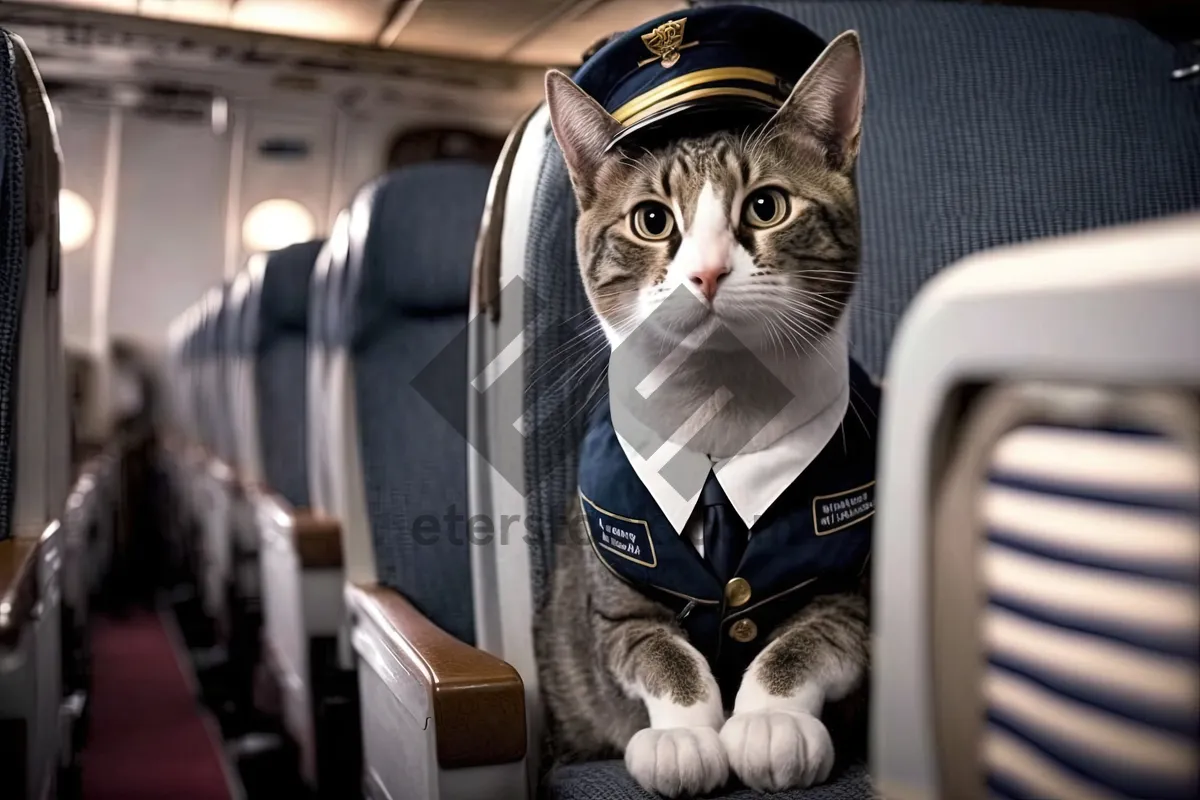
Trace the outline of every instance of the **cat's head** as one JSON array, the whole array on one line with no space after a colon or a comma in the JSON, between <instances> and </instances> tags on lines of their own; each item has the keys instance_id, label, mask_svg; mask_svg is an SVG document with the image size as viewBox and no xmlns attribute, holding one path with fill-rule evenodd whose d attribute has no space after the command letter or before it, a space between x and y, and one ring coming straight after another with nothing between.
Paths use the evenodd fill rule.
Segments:
<instances>
[{"instance_id":1,"label":"cat's head","mask_svg":"<svg viewBox=\"0 0 1200 800\"><path fill-rule=\"evenodd\" d=\"M581 274L591 303L614 347L639 326L648 325L676 345L703 327L724 325L748 346L811 348L826 338L843 314L857 276L859 227L853 169L858 152L864 91L864 75L858 35L848 31L832 42L797 83L786 102L765 125L669 141L647 149L608 145L621 130L620 124L564 74L550 71L545 82L552 127L565 158L580 210L576 237Z\"/></svg>"}]
</instances>

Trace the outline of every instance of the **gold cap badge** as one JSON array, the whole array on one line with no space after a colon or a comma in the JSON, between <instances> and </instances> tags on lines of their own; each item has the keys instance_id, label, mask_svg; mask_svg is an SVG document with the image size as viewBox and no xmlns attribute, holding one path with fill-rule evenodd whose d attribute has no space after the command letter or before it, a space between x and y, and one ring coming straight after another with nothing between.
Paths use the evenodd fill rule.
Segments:
<instances>
[{"instance_id":1,"label":"gold cap badge","mask_svg":"<svg viewBox=\"0 0 1200 800\"><path fill-rule=\"evenodd\" d=\"M655 57L639 62L638 67L661 60L661 66L666 69L674 66L679 60L680 56L679 51L693 45L697 42L683 43L683 37L686 18L681 18L677 20L671 20L658 26L648 33L641 36L643 43L653 53Z\"/></svg>"}]
</instances>

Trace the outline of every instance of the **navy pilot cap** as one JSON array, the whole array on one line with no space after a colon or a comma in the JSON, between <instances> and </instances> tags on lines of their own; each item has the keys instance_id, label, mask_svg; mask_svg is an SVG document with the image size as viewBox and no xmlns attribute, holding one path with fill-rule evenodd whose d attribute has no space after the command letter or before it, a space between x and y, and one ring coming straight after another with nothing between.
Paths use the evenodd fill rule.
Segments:
<instances>
[{"instance_id":1,"label":"navy pilot cap","mask_svg":"<svg viewBox=\"0 0 1200 800\"><path fill-rule=\"evenodd\" d=\"M773 113L785 102L795 84L822 53L827 43L806 27L783 14L751 6L718 6L692 10L686 9L661 16L614 38L583 64L574 76L574 81L609 112L623 128L609 144L609 148L636 131L662 127L666 120L693 122L697 114L717 112L730 119L749 113Z\"/></svg>"}]
</instances>

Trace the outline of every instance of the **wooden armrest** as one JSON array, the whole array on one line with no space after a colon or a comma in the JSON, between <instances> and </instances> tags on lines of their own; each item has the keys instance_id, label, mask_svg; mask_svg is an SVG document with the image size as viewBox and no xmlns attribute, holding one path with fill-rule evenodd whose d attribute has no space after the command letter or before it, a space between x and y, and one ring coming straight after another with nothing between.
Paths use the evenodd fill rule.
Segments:
<instances>
[{"instance_id":1,"label":"wooden armrest","mask_svg":"<svg viewBox=\"0 0 1200 800\"><path fill-rule=\"evenodd\" d=\"M265 487L255 486L249 488L249 494L257 506L276 522L279 531L288 533L302 569L340 569L342 565L341 529L339 520L308 509L298 509L291 507L286 500Z\"/></svg>"},{"instance_id":2,"label":"wooden armrest","mask_svg":"<svg viewBox=\"0 0 1200 800\"><path fill-rule=\"evenodd\" d=\"M298 509L292 517L293 543L302 569L340 569L342 564L341 528L338 520L313 513L306 509Z\"/></svg>"},{"instance_id":3,"label":"wooden armrest","mask_svg":"<svg viewBox=\"0 0 1200 800\"><path fill-rule=\"evenodd\" d=\"M12 647L17 643L26 625L34 621L34 612L40 596L38 564L43 542L57 531L58 524L54 523L40 536L15 536L0 543L0 648Z\"/></svg>"},{"instance_id":4,"label":"wooden armrest","mask_svg":"<svg viewBox=\"0 0 1200 800\"><path fill-rule=\"evenodd\" d=\"M520 676L513 667L499 659L458 640L435 625L395 591L378 585L356 584L347 589L347 599L354 611L371 621L407 672L427 687L431 701L431 711L435 724L438 762L444 769L508 763L523 758L526 753L526 729L524 688Z\"/></svg>"}]
</instances>

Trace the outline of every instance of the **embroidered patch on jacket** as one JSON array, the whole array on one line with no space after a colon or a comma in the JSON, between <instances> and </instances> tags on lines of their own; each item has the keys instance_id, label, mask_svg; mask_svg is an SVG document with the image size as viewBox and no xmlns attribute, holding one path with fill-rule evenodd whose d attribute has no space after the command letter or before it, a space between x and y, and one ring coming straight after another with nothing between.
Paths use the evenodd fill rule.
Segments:
<instances>
[{"instance_id":1,"label":"embroidered patch on jacket","mask_svg":"<svg viewBox=\"0 0 1200 800\"><path fill-rule=\"evenodd\" d=\"M647 521L629 518L608 511L598 506L580 492L581 508L586 519L593 539L598 546L619 556L649 568L656 568L657 561Z\"/></svg>"},{"instance_id":2,"label":"embroidered patch on jacket","mask_svg":"<svg viewBox=\"0 0 1200 800\"><path fill-rule=\"evenodd\" d=\"M815 535L821 536L836 532L872 516L875 510L874 499L875 481L867 484L835 494L817 496L813 498L813 520Z\"/></svg>"}]
</instances>

